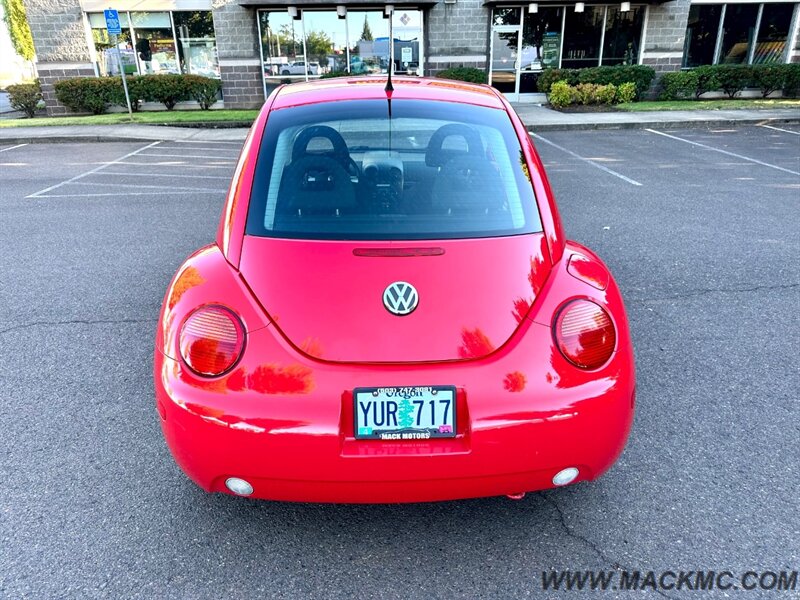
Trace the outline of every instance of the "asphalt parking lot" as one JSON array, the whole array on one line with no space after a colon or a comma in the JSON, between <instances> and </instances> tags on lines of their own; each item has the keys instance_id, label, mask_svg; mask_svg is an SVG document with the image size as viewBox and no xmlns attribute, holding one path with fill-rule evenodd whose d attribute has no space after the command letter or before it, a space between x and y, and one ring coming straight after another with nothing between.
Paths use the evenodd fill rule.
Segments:
<instances>
[{"instance_id":1,"label":"asphalt parking lot","mask_svg":"<svg viewBox=\"0 0 800 600\"><path fill-rule=\"evenodd\" d=\"M155 322L168 280L187 254L212 240L240 144L192 142L0 145L0 588L2 598L91 598L354 597L415 598L558 597L542 590L542 570L670 570L789 571L800 569L800 372L797 361L800 332L800 125L709 130L546 132L534 139L547 167L569 236L593 248L609 264L626 298L637 359L638 413L628 446L617 465L598 481L510 500L502 498L401 506L341 506L269 503L203 493L181 474L163 442L154 406L151 368ZM672 590L644 593L654 597L797 597L798 592ZM565 597L640 597L642 592L570 592Z\"/></svg>"}]
</instances>

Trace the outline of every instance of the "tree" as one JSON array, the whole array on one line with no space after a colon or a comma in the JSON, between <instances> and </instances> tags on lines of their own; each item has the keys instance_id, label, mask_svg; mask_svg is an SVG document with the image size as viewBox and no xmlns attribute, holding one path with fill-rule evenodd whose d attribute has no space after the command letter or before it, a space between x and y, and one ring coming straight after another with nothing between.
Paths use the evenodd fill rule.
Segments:
<instances>
[{"instance_id":1,"label":"tree","mask_svg":"<svg viewBox=\"0 0 800 600\"><path fill-rule=\"evenodd\" d=\"M35 50L30 29L28 23L25 9L22 0L1 0L4 16L4 20L7 26L12 44L16 52L24 59L31 62L35 56Z\"/></svg>"},{"instance_id":2,"label":"tree","mask_svg":"<svg viewBox=\"0 0 800 600\"><path fill-rule=\"evenodd\" d=\"M365 14L364 24L361 36L359 41L373 41L373 35L371 29L367 20L367 16Z\"/></svg>"},{"instance_id":3,"label":"tree","mask_svg":"<svg viewBox=\"0 0 800 600\"><path fill-rule=\"evenodd\" d=\"M322 32L312 31L306 34L306 49L310 58L317 60L323 66L327 65L328 57L332 52L333 48L333 42L326 32Z\"/></svg>"}]
</instances>

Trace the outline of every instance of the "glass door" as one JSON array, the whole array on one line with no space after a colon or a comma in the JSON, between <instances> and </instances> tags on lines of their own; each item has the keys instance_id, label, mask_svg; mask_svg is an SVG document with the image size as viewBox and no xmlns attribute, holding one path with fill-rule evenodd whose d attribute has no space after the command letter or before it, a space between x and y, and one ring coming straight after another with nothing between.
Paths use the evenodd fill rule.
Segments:
<instances>
[{"instance_id":1,"label":"glass door","mask_svg":"<svg viewBox=\"0 0 800 600\"><path fill-rule=\"evenodd\" d=\"M492 23L491 60L489 83L511 100L516 100L518 95L518 82L521 18L521 8L517 7L494 9Z\"/></svg>"},{"instance_id":2,"label":"glass door","mask_svg":"<svg viewBox=\"0 0 800 600\"><path fill-rule=\"evenodd\" d=\"M545 68L559 68L562 27L565 9L561 7L540 7L538 12L526 14L523 23L521 48L520 53L519 94L525 94L538 93L538 77Z\"/></svg>"}]
</instances>

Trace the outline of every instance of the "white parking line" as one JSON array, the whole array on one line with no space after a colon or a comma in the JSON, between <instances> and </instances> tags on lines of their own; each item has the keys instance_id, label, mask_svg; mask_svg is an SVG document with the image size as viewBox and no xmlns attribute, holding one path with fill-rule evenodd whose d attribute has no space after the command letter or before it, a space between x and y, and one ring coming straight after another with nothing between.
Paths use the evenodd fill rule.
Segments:
<instances>
[{"instance_id":1,"label":"white parking line","mask_svg":"<svg viewBox=\"0 0 800 600\"><path fill-rule=\"evenodd\" d=\"M242 147L244 140L240 141L229 141L207 140L171 140L176 143L193 144L237 144Z\"/></svg>"},{"instance_id":2,"label":"white parking line","mask_svg":"<svg viewBox=\"0 0 800 600\"><path fill-rule=\"evenodd\" d=\"M240 148L224 148L202 147L193 146L189 147L169 146L163 145L158 148L160 150L168 150L181 152L188 151L205 151L217 153L220 155L220 153L226 153L231 156L236 156L240 152Z\"/></svg>"},{"instance_id":3,"label":"white parking line","mask_svg":"<svg viewBox=\"0 0 800 600\"><path fill-rule=\"evenodd\" d=\"M794 171L775 165L752 158L704 144L691 140L686 139L659 131L650 129L646 129L646 131L672 139L686 143L709 150L737 158L743 160L795 175L800 175L800 172Z\"/></svg>"},{"instance_id":4,"label":"white parking line","mask_svg":"<svg viewBox=\"0 0 800 600\"><path fill-rule=\"evenodd\" d=\"M595 162L591 159L586 158L539 135L534 133L529 134L534 138L550 145L566 153L599 169L605 172L621 179L635 186L642 186L643 184L611 169Z\"/></svg>"},{"instance_id":5,"label":"white parking line","mask_svg":"<svg viewBox=\"0 0 800 600\"><path fill-rule=\"evenodd\" d=\"M103 171L102 176L109 175L140 177L156 177L179 178L184 178L195 179L199 178L206 179L220 179L230 181L231 177L227 176L201 175L193 175L169 173L145 173L139 172L131 173L117 172ZM132 163L123 163L127 165Z\"/></svg>"},{"instance_id":6,"label":"white parking line","mask_svg":"<svg viewBox=\"0 0 800 600\"><path fill-rule=\"evenodd\" d=\"M217 189L205 188L183 187L156 185L126 184L122 184L115 182L109 184L101 183L79 181L81 182L73 182L69 185L103 186L111 185L116 188L121 187L141 189L159 189L166 193L177 190L188 191L206 191L210 192L219 191L224 191L226 190L221 188Z\"/></svg>"},{"instance_id":7,"label":"white parking line","mask_svg":"<svg viewBox=\"0 0 800 600\"><path fill-rule=\"evenodd\" d=\"M73 177L69 179L39 191L27 196L26 196L27 199L41 197L41 195L65 185L102 170L112 165L121 163L124 160L160 143L160 141L156 141L129 153L113 161L101 164L101 165L91 170Z\"/></svg>"},{"instance_id":8,"label":"white parking line","mask_svg":"<svg viewBox=\"0 0 800 600\"><path fill-rule=\"evenodd\" d=\"M144 153L140 156L159 157L188 158L196 158L223 159L227 159L232 161L233 157L227 157L229 156L221 157L218 155L193 155L181 154L159 153Z\"/></svg>"},{"instance_id":9,"label":"white parking line","mask_svg":"<svg viewBox=\"0 0 800 600\"><path fill-rule=\"evenodd\" d=\"M112 196L117 197L123 196L126 197L131 196L164 195L168 192L170 195L183 194L225 194L225 190L220 190L174 191L171 189L162 191L144 192L104 193L72 194L51 194L36 196L37 199L50 198L61 198L78 197L82 198L93 197L108 197Z\"/></svg>"},{"instance_id":10,"label":"white parking line","mask_svg":"<svg viewBox=\"0 0 800 600\"><path fill-rule=\"evenodd\" d=\"M0 149L0 153L12 150L18 148L28 145L27 143L24 143L16 145Z\"/></svg>"},{"instance_id":11,"label":"white parking line","mask_svg":"<svg viewBox=\"0 0 800 600\"><path fill-rule=\"evenodd\" d=\"M156 166L180 166L181 169L193 168L194 169L209 169L213 168L218 169L226 169L230 171L233 170L231 165L199 165L183 164L178 161L164 161L160 162L119 162L118 164L124 165L143 166L147 166L151 167Z\"/></svg>"},{"instance_id":12,"label":"white parking line","mask_svg":"<svg viewBox=\"0 0 800 600\"><path fill-rule=\"evenodd\" d=\"M768 125L760 125L760 127L766 128L778 131L795 135L800 135L800 132L784 129L781 128Z\"/></svg>"}]
</instances>

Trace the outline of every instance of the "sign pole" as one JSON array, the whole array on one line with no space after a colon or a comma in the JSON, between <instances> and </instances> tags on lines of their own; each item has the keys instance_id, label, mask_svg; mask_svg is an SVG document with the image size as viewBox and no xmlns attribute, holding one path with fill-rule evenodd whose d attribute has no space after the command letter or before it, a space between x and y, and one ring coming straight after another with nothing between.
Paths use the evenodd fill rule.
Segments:
<instances>
[{"instance_id":1,"label":"sign pole","mask_svg":"<svg viewBox=\"0 0 800 600\"><path fill-rule=\"evenodd\" d=\"M128 111L132 120L132 107L127 85L126 77L118 42L118 37L115 33L112 37L116 50L117 60L121 75L124 92Z\"/></svg>"},{"instance_id":2,"label":"sign pole","mask_svg":"<svg viewBox=\"0 0 800 600\"><path fill-rule=\"evenodd\" d=\"M118 40L118 35L121 34L121 26L117 10L109 8L103 11L106 23L106 28L109 35L116 50L117 63L120 70L126 102L130 118L132 119L132 108L129 94L127 84L124 67L121 57Z\"/></svg>"}]
</instances>

